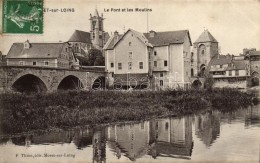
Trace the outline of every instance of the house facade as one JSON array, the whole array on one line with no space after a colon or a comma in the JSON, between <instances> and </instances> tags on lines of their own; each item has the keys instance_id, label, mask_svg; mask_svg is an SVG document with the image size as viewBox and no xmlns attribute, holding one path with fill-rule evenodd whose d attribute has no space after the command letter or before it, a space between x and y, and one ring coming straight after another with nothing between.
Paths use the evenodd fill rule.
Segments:
<instances>
[{"instance_id":1,"label":"house facade","mask_svg":"<svg viewBox=\"0 0 260 163\"><path fill-rule=\"evenodd\" d=\"M106 69L109 75L108 76L111 85L119 84L119 87L146 88L152 88L156 90L163 89L181 87L189 87L190 81L190 50L191 42L188 30L179 31L161 32L150 31L149 33L141 33L131 29L130 29L123 35L118 35L117 33L112 36L104 47L105 53L105 61Z\"/></svg>"},{"instance_id":2,"label":"house facade","mask_svg":"<svg viewBox=\"0 0 260 163\"><path fill-rule=\"evenodd\" d=\"M67 43L30 43L28 40L23 43L13 43L6 57L8 67L9 66L29 66L42 67L63 68L67 69L70 68L75 68L75 69L79 68L78 60L76 58L73 54L70 45Z\"/></svg>"},{"instance_id":3,"label":"house facade","mask_svg":"<svg viewBox=\"0 0 260 163\"><path fill-rule=\"evenodd\" d=\"M224 87L241 88L247 88L248 84L248 80L250 76L250 66L249 61L244 59L244 56L240 56L222 55L218 55L220 56L216 56L210 61L209 66L209 72L212 76L214 80L214 87L218 87L220 88Z\"/></svg>"}]
</instances>

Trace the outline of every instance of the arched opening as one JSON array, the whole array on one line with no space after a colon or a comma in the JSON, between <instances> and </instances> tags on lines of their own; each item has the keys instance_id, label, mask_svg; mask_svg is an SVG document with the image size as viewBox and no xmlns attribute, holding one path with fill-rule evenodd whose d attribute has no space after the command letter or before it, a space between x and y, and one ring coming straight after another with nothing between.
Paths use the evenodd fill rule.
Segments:
<instances>
[{"instance_id":1,"label":"arched opening","mask_svg":"<svg viewBox=\"0 0 260 163\"><path fill-rule=\"evenodd\" d=\"M100 90L105 89L106 82L105 81L105 77L101 76L102 77L99 77L93 82L92 87L93 90Z\"/></svg>"},{"instance_id":2,"label":"arched opening","mask_svg":"<svg viewBox=\"0 0 260 163\"><path fill-rule=\"evenodd\" d=\"M259 86L259 78L255 77L254 76L251 80L252 84L252 87L257 86Z\"/></svg>"},{"instance_id":3,"label":"arched opening","mask_svg":"<svg viewBox=\"0 0 260 163\"><path fill-rule=\"evenodd\" d=\"M192 87L193 88L198 89L199 88L203 85L202 84L200 80L195 80L194 82L193 80Z\"/></svg>"},{"instance_id":4,"label":"arched opening","mask_svg":"<svg viewBox=\"0 0 260 163\"><path fill-rule=\"evenodd\" d=\"M61 84L59 84L57 89L60 90L68 90L79 89L81 88L83 84L81 84L83 83L79 80L80 79L72 75L70 75L66 77L59 83Z\"/></svg>"},{"instance_id":5,"label":"arched opening","mask_svg":"<svg viewBox=\"0 0 260 163\"><path fill-rule=\"evenodd\" d=\"M46 92L47 90L47 88L43 81L40 78L36 76L31 74L28 74L21 77L13 83L12 88L15 91L24 93L39 92Z\"/></svg>"},{"instance_id":6,"label":"arched opening","mask_svg":"<svg viewBox=\"0 0 260 163\"><path fill-rule=\"evenodd\" d=\"M200 70L199 75L201 77L205 76L205 68L206 70L205 64L203 64L200 66Z\"/></svg>"},{"instance_id":7,"label":"arched opening","mask_svg":"<svg viewBox=\"0 0 260 163\"><path fill-rule=\"evenodd\" d=\"M194 71L192 67L191 72L191 77L195 76L194 75Z\"/></svg>"}]
</instances>

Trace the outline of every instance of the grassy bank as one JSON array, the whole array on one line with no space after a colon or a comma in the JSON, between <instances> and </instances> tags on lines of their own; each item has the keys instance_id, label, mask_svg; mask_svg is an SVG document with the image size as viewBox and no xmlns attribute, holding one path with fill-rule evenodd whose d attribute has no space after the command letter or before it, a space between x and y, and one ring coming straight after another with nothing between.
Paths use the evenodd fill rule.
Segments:
<instances>
[{"instance_id":1,"label":"grassy bank","mask_svg":"<svg viewBox=\"0 0 260 163\"><path fill-rule=\"evenodd\" d=\"M231 89L216 89L212 90L191 90L185 91L181 90L175 91L158 91L160 92L144 91L123 92L115 91L91 91L87 92L79 91L72 91L44 94L32 94L28 95L20 94L0 94L0 112L2 129L4 133L15 133L39 129L58 128L69 127L73 126L126 121L146 120L155 117L174 115L179 115L192 114L209 108L218 109L223 111L227 111L247 106L251 104L252 95Z\"/></svg>"}]
</instances>

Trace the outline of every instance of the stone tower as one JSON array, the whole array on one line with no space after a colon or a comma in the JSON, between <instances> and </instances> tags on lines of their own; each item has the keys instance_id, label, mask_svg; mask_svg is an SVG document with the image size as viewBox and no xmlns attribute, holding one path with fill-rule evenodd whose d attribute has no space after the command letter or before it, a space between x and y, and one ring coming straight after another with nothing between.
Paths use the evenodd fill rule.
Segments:
<instances>
[{"instance_id":1,"label":"stone tower","mask_svg":"<svg viewBox=\"0 0 260 163\"><path fill-rule=\"evenodd\" d=\"M191 72L193 72L193 76L204 76L206 67L208 66L208 64L210 61L214 56L218 55L218 42L212 35L208 30L204 30L204 31L199 37L193 44L193 53L191 57L192 57L192 67Z\"/></svg>"},{"instance_id":2,"label":"stone tower","mask_svg":"<svg viewBox=\"0 0 260 163\"><path fill-rule=\"evenodd\" d=\"M91 37L91 41L94 47L100 50L102 50L102 49L104 45L104 41L105 39L103 22L104 18L103 19L103 15L102 13L100 17L96 8L94 15L92 16L90 13L90 23L91 27L90 31Z\"/></svg>"}]
</instances>

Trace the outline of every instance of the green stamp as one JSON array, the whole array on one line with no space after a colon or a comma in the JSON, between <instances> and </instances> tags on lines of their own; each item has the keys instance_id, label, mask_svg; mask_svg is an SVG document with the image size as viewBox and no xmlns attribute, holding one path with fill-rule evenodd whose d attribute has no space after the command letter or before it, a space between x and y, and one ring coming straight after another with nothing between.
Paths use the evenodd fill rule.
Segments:
<instances>
[{"instance_id":1,"label":"green stamp","mask_svg":"<svg viewBox=\"0 0 260 163\"><path fill-rule=\"evenodd\" d=\"M3 33L24 34L42 34L43 32L43 0L3 0L2 9L2 29Z\"/></svg>"}]
</instances>

